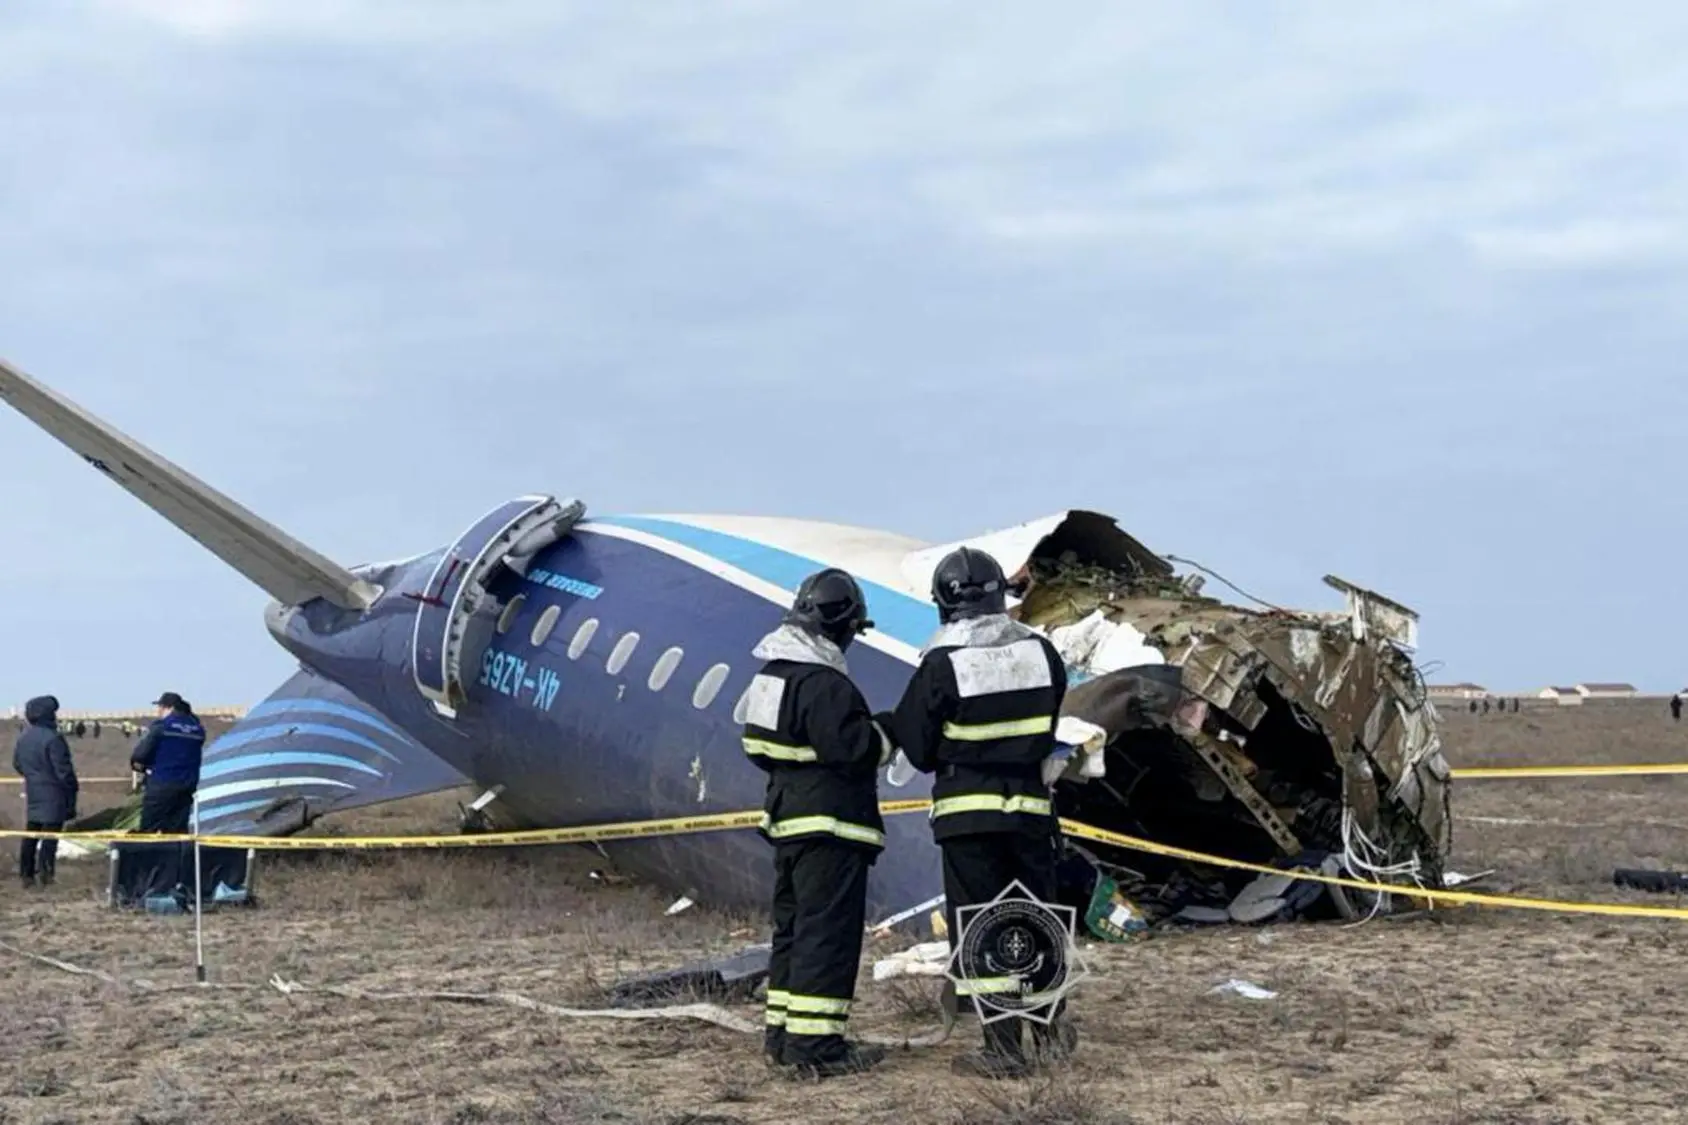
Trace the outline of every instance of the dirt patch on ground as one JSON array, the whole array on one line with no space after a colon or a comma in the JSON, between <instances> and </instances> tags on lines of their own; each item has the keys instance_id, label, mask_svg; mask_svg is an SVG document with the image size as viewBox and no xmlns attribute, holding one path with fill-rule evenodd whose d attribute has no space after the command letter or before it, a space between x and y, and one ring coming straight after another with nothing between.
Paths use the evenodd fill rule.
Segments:
<instances>
[{"instance_id":1,"label":"dirt patch on ground","mask_svg":"<svg viewBox=\"0 0 1688 1125\"><path fill-rule=\"evenodd\" d=\"M75 976L0 952L0 1123L307 1125L326 1122L485 1123L623 1122L632 1125L824 1121L966 1123L1433 1123L1684 1122L1688 925L1496 911L1444 911L1410 920L1156 936L1131 947L1090 948L1093 976L1074 1002L1084 1041L1076 1064L1047 1080L988 1087L950 1077L948 1060L975 1040L965 1023L948 1046L899 1054L872 1078L792 1085L767 1073L752 1037L698 1023L571 1021L510 1008L414 1001L364 1002L267 990L269 977L371 990L513 991L553 1003L598 1007L618 977L761 938L761 922L697 909L665 918L666 894L590 877L609 864L585 848L263 860L260 908L207 917L207 964L216 989L195 988L191 921L116 913L103 907L104 863L64 864L60 886L24 894L10 877L0 884L0 939L153 988L149 992ZM1461 784L1456 791L1456 869L1500 868L1500 891L1664 905L1674 899L1624 894L1610 886L1613 866L1688 865L1688 777L1633 780ZM1608 705L1446 719L1454 764L1688 760L1688 733L1658 705ZM936 1023L934 986L881 987L862 982L858 1024L876 1033L916 1032ZM359 813L344 827L375 831L452 830L455 794ZM125 746L96 747L72 742L84 774L121 773ZM1234 976L1277 990L1276 1000L1254 1001L1209 991ZM10 788L0 819L16 822Z\"/></svg>"}]
</instances>

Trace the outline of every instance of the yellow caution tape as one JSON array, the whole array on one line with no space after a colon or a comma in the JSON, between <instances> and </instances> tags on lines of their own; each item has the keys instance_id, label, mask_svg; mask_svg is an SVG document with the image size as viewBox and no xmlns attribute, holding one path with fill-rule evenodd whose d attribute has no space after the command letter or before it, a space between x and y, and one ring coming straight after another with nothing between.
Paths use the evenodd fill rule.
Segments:
<instances>
[{"instance_id":1,"label":"yellow caution tape","mask_svg":"<svg viewBox=\"0 0 1688 1125\"><path fill-rule=\"evenodd\" d=\"M1452 777L1461 780L1496 779L1517 780L1571 777L1655 776L1688 774L1688 763L1666 763L1668 764L1531 766L1468 767L1452 769Z\"/></svg>"},{"instance_id":2,"label":"yellow caution tape","mask_svg":"<svg viewBox=\"0 0 1688 1125\"><path fill-rule=\"evenodd\" d=\"M1062 818L1060 824L1067 835L1169 858L1269 875L1292 875L1298 879L1371 892L1386 892L1431 902L1541 911L1676 920L1688 920L1688 908L1650 907L1611 903L1578 902L1507 896L1374 883L1299 869L1290 870L1209 855L1133 837Z\"/></svg>"},{"instance_id":3,"label":"yellow caution tape","mask_svg":"<svg viewBox=\"0 0 1688 1125\"><path fill-rule=\"evenodd\" d=\"M590 843L755 827L760 823L762 812L748 812L546 829L464 835L364 837L197 836L201 846L246 848L257 850L336 850L485 847ZM1375 893L1396 894L1428 902L1620 917L1688 920L1688 908L1654 907L1505 896L1364 881L1297 868L1292 870L1232 859L1166 845L1062 818L1061 829L1069 836L1172 859L1269 875L1290 875L1297 879ZM25 830L0 830L0 836L136 843L193 841L192 835L125 832L33 832ZM931 805L927 800L882 802L881 813L891 815L922 811Z\"/></svg>"},{"instance_id":4,"label":"yellow caution tape","mask_svg":"<svg viewBox=\"0 0 1688 1125\"><path fill-rule=\"evenodd\" d=\"M1462 767L1451 770L1452 777L1461 780L1505 779L1517 780L1571 777L1657 776L1688 774L1688 763L1642 764ZM129 784L132 776L80 778L81 784ZM23 778L16 776L0 776L0 785L23 785ZM890 804L905 804L909 802L893 802ZM927 807L923 801L919 807Z\"/></svg>"},{"instance_id":5,"label":"yellow caution tape","mask_svg":"<svg viewBox=\"0 0 1688 1125\"><path fill-rule=\"evenodd\" d=\"M161 843L198 841L202 846L274 850L322 850L415 849L587 844L605 841L688 834L758 827L764 814L760 810L733 813L567 827L472 834L348 837L296 837L146 833L116 830L72 832L0 830L0 838L49 838L85 842ZM924 810L931 804L923 799L881 803L881 812L890 815Z\"/></svg>"},{"instance_id":6,"label":"yellow caution tape","mask_svg":"<svg viewBox=\"0 0 1688 1125\"><path fill-rule=\"evenodd\" d=\"M583 844L612 840L709 832L758 826L762 813L756 812L545 829L469 834L375 837L302 837L174 834L119 831L65 832L54 833L23 830L0 830L0 837L56 838L70 841L150 843L198 841L202 846L274 850L324 850L413 849Z\"/></svg>"}]
</instances>

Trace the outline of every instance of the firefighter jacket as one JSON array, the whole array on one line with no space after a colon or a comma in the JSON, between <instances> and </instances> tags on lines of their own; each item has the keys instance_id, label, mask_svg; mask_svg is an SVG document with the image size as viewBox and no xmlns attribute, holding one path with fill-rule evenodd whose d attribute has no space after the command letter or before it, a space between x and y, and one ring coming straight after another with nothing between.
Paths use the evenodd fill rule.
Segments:
<instances>
[{"instance_id":1,"label":"firefighter jacket","mask_svg":"<svg viewBox=\"0 0 1688 1125\"><path fill-rule=\"evenodd\" d=\"M877 768L890 758L891 742L875 721L863 695L849 677L842 652L827 639L785 624L759 643L753 654L767 662L751 682L745 697L743 745L749 759L769 774L761 833L774 844L821 839L840 841L877 852L884 847L884 824L878 807Z\"/></svg>"},{"instance_id":2,"label":"firefighter jacket","mask_svg":"<svg viewBox=\"0 0 1688 1125\"><path fill-rule=\"evenodd\" d=\"M931 818L935 840L982 833L1018 832L1046 836L1057 828L1051 793L1041 776L1041 764L1055 750L1054 729L1067 686L1066 668L1054 646L1045 638L1002 614L954 622L940 629L927 648L896 709L879 718L915 769L935 774Z\"/></svg>"}]
</instances>

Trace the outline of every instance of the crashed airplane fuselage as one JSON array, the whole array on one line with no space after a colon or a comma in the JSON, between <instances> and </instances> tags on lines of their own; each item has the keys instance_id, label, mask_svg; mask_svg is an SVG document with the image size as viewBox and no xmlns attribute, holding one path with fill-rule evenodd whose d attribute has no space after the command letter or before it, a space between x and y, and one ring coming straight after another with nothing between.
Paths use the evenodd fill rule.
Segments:
<instances>
[{"instance_id":1,"label":"crashed airplane fuselage","mask_svg":"<svg viewBox=\"0 0 1688 1125\"><path fill-rule=\"evenodd\" d=\"M583 504L530 495L493 508L449 545L404 561L344 569L12 368L0 364L0 396L273 596L265 621L273 637L301 661L299 671L208 749L200 789L202 827L216 833L294 831L319 815L473 782L482 795L468 810L478 825L517 828L688 818L759 808L765 776L743 759L741 699L757 667L750 650L777 621L803 577L822 566L843 566L861 580L876 627L848 652L851 672L876 710L894 705L937 622L927 593L932 567L954 544L928 545L890 533L808 521L753 517L639 516L587 518ZM971 540L1030 581L1014 613L1052 636L1074 670L1066 712L1104 729L1101 776L1074 777L1055 786L1061 812L1099 826L1245 860L1336 854L1355 872L1407 873L1435 886L1447 844L1448 773L1437 744L1433 714L1407 655L1415 625L1409 610L1340 582L1349 609L1327 615L1225 606L1097 513L1072 511ZM715 905L762 908L771 882L771 851L753 830L662 832L601 845L626 870ZM1240 879L1085 844L1072 863L1063 893L1083 902L1106 870L1153 916L1225 901ZM938 853L923 815L888 816L886 849L870 876L870 919L902 918L924 928L941 892ZM886 801L927 797L928 777L880 787Z\"/></svg>"}]
</instances>

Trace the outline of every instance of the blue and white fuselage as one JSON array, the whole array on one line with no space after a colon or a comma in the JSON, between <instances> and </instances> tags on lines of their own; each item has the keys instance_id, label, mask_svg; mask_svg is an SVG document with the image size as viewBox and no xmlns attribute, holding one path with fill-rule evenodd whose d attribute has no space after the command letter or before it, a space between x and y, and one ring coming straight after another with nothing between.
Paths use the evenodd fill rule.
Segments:
<instances>
[{"instance_id":1,"label":"blue and white fuselage","mask_svg":"<svg viewBox=\"0 0 1688 1125\"><path fill-rule=\"evenodd\" d=\"M291 832L322 814L470 784L492 799L487 818L510 828L639 821L759 809L766 779L743 755L737 706L758 665L751 650L779 621L804 577L825 566L843 567L861 582L875 626L846 653L852 675L876 711L894 706L938 621L927 592L931 570L952 544L930 546L890 533L809 521L750 517L586 517L584 504L520 496L487 512L449 545L406 561L346 569L13 367L0 361L0 397L274 597L264 617L271 634L301 662L300 670L207 749L199 790L200 828L210 833ZM635 873L720 906L761 907L771 883L771 849L752 828L611 842L605 849ZM916 911L941 894L939 856L922 815L887 817L887 844L870 877L870 919ZM1144 550L1094 512L1062 514L966 541L994 551L1010 573L1063 527L1087 526L1127 552ZM930 779L919 776L903 789L881 784L882 798L925 798Z\"/></svg>"},{"instance_id":2,"label":"blue and white fuselage","mask_svg":"<svg viewBox=\"0 0 1688 1125\"><path fill-rule=\"evenodd\" d=\"M803 579L822 567L843 567L861 582L875 626L847 651L850 672L876 711L894 706L939 622L928 593L932 569L956 543L928 545L891 533L802 520L716 516L588 517L583 503L525 495L491 509L439 550L401 562L344 568L2 361L0 397L271 595L266 626L301 669L207 749L198 797L204 831L293 832L322 814L473 784L479 813L502 827L552 827L686 818L759 809L766 779L741 751L739 702L760 664L751 652L778 623ZM1174 586L1145 585L1131 627L1112 625L1084 665L1117 669L1067 694L1132 745L1116 747L1131 776L1132 817L1179 842L1263 858L1339 847L1356 862L1424 863L1431 878L1449 847L1448 771L1430 706L1413 690L1417 613L1336 577L1325 578L1349 600L1342 614L1250 614L1204 601L1205 622L1179 629L1193 586L1104 514L1070 511L961 541L991 552L1011 576L1034 563L1074 562ZM771 882L771 849L752 827L605 842L604 849L635 874L720 907L764 907ZM887 845L869 876L869 917L924 922L941 891L940 858L923 815L888 816ZM1099 822L1126 809L1114 787L1057 786L1055 800ZM895 789L881 778L882 799L928 797L929 777ZM1171 671L1174 691L1136 684L1131 668ZM1245 766L1268 786L1259 791L1221 743L1248 744ZM1177 654L1146 646L1140 624L1178 647Z\"/></svg>"},{"instance_id":3,"label":"blue and white fuselage","mask_svg":"<svg viewBox=\"0 0 1688 1125\"><path fill-rule=\"evenodd\" d=\"M524 577L509 575L496 590L503 609L464 681L468 696L448 718L416 689L410 657L418 602L446 553L444 549L369 575L386 593L351 627L319 634L307 610L271 615L276 636L309 668L343 687L476 786L498 788L500 822L522 826L549 826L681 817L760 808L766 775L744 758L738 702L759 666L750 650L779 620L803 577L824 566L841 565L859 577L876 627L847 650L850 673L876 710L894 706L937 622L935 607L907 589L898 564L921 544L888 534L787 520L614 517L585 520L533 559ZM366 781L368 725L337 704L310 707L307 701L270 724L287 728L311 717L313 746L284 761L235 732L213 748L200 810L207 832L248 832L279 788L326 804ZM725 906L759 905L771 883L770 847L748 828L696 837L663 837L605 845L627 869ZM924 816L888 817L887 846L870 879L870 918L924 903L940 893L938 857ZM897 790L881 784L884 799L925 798L930 780L922 777Z\"/></svg>"}]
</instances>

